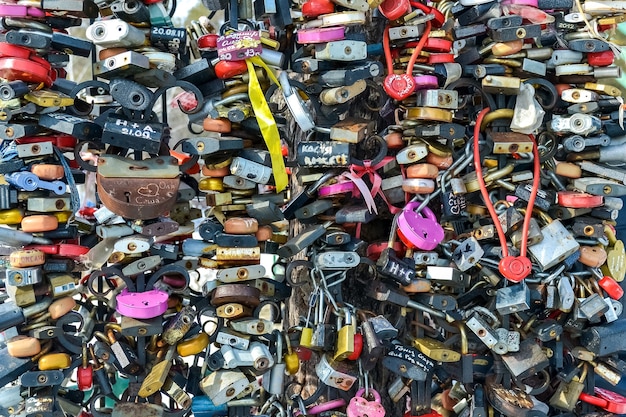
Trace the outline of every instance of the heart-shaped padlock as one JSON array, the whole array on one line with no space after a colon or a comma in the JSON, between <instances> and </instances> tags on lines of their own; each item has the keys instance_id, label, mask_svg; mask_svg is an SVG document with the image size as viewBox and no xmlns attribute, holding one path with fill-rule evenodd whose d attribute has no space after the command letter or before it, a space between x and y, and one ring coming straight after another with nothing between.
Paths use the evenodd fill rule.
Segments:
<instances>
[{"instance_id":1,"label":"heart-shaped padlock","mask_svg":"<svg viewBox=\"0 0 626 417\"><path fill-rule=\"evenodd\" d=\"M385 410L381 403L381 397L379 393L373 389L368 390L374 398L372 402L362 397L366 389L361 388L356 392L355 397L350 400L346 410L348 417L385 417Z\"/></svg>"},{"instance_id":2,"label":"heart-shaped padlock","mask_svg":"<svg viewBox=\"0 0 626 417\"><path fill-rule=\"evenodd\" d=\"M413 211L420 206L421 202L411 202L404 207L398 218L398 235L404 244L411 249L434 250L444 238L444 233L443 228L439 224L434 214L428 207L424 207L420 213Z\"/></svg>"},{"instance_id":3,"label":"heart-shaped padlock","mask_svg":"<svg viewBox=\"0 0 626 417\"><path fill-rule=\"evenodd\" d=\"M169 296L167 292L155 289L142 292L131 292L125 288L116 297L117 304L116 309L121 315L137 319L147 319L156 317L164 313L167 309L168 305L167 303Z\"/></svg>"}]
</instances>

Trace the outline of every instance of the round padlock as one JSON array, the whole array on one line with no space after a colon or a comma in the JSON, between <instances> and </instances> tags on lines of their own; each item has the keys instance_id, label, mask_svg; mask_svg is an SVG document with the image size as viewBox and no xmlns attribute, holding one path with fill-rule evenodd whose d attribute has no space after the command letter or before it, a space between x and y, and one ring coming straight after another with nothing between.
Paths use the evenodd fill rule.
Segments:
<instances>
[{"instance_id":1,"label":"round padlock","mask_svg":"<svg viewBox=\"0 0 626 417\"><path fill-rule=\"evenodd\" d=\"M398 236L407 247L414 249L431 250L435 249L444 238L444 230L438 223L434 214L428 207L424 207L420 214L413 211L420 206L421 202L412 202L407 204L398 217Z\"/></svg>"}]
</instances>

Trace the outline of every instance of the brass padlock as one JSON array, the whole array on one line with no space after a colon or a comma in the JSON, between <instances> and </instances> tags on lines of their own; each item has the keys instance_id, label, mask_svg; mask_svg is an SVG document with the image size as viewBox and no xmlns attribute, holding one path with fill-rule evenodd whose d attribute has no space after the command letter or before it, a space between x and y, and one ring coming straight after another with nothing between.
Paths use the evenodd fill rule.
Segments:
<instances>
[{"instance_id":1,"label":"brass padlock","mask_svg":"<svg viewBox=\"0 0 626 417\"><path fill-rule=\"evenodd\" d=\"M355 318L349 308L344 308L344 317L338 316L336 348L333 359L337 361L344 360L353 353L355 348L354 343L354 339L356 331Z\"/></svg>"}]
</instances>

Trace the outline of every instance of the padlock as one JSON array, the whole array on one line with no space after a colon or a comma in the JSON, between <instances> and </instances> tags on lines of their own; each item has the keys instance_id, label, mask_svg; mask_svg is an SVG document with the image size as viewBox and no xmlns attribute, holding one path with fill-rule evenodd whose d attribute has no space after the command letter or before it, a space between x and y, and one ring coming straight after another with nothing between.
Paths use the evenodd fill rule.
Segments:
<instances>
[{"instance_id":1,"label":"padlock","mask_svg":"<svg viewBox=\"0 0 626 417\"><path fill-rule=\"evenodd\" d=\"M374 400L370 401L362 397L365 392L364 388L357 390L355 396L350 401L346 409L348 417L354 417L373 416L384 417L386 413L381 403L381 399L380 395L376 390L370 389L370 394L373 396Z\"/></svg>"},{"instance_id":2,"label":"padlock","mask_svg":"<svg viewBox=\"0 0 626 417\"><path fill-rule=\"evenodd\" d=\"M433 250L443 239L443 230L437 222L433 212L425 206L422 210L427 217L422 216L413 211L420 206L419 203L409 203L403 210L398 218L398 235L403 242L409 247L425 250Z\"/></svg>"},{"instance_id":3,"label":"padlock","mask_svg":"<svg viewBox=\"0 0 626 417\"><path fill-rule=\"evenodd\" d=\"M283 337L281 332L276 331L272 334L276 337L276 357L277 359L273 366L263 379L263 387L269 392L278 395L284 390L284 376L286 369L286 363L283 363Z\"/></svg>"},{"instance_id":4,"label":"padlock","mask_svg":"<svg viewBox=\"0 0 626 417\"><path fill-rule=\"evenodd\" d=\"M336 327L337 331L336 346L335 352L333 356L333 360L338 361L345 360L346 358L354 353L355 347L354 340L356 332L356 325L354 322L356 319L353 314L349 309L344 309L343 311L344 317L337 315L338 323Z\"/></svg>"},{"instance_id":5,"label":"padlock","mask_svg":"<svg viewBox=\"0 0 626 417\"><path fill-rule=\"evenodd\" d=\"M546 217L544 219L549 223L540 230L544 238L538 243L529 247L528 250L530 254L539 265L542 270L549 269L579 250L580 246L574 239L570 232L565 228L559 220L553 220ZM553 250L558 247L557 251Z\"/></svg>"}]
</instances>

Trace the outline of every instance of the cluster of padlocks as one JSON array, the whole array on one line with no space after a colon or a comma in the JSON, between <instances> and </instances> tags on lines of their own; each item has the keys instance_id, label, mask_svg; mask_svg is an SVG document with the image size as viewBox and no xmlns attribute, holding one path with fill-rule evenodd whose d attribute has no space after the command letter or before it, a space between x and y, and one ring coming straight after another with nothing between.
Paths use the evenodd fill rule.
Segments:
<instances>
[{"instance_id":1,"label":"cluster of padlocks","mask_svg":"<svg viewBox=\"0 0 626 417\"><path fill-rule=\"evenodd\" d=\"M626 320L621 318L626 254L616 232L626 190L626 147L621 84L622 43L626 44L626 2L615 0L305 0L201 0L207 15L180 28L171 23L176 9L196 6L183 0L1 0L0 15L0 417L239 417L244 416L403 417L584 417L626 414L626 343ZM172 104L182 111L188 137L175 136L167 117ZM92 79L76 83L66 69L89 61Z\"/></svg>"}]
</instances>

